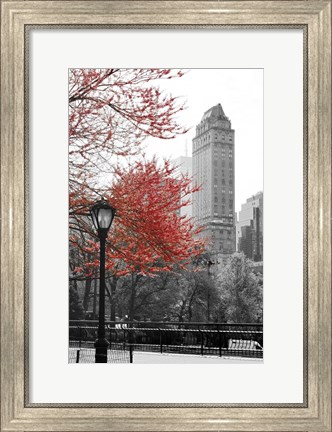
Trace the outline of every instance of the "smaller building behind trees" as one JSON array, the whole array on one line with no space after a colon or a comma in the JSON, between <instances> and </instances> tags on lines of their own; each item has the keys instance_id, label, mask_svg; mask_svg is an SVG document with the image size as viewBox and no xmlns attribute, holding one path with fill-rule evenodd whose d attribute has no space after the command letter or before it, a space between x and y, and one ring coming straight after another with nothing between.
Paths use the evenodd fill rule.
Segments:
<instances>
[{"instance_id":1,"label":"smaller building behind trees","mask_svg":"<svg viewBox=\"0 0 332 432\"><path fill-rule=\"evenodd\" d=\"M257 262L263 261L263 192L259 192L248 199L247 199L246 203L241 205L241 210L239 213L239 219L236 225L236 232L237 252L243 252L250 260Z\"/></svg>"}]
</instances>

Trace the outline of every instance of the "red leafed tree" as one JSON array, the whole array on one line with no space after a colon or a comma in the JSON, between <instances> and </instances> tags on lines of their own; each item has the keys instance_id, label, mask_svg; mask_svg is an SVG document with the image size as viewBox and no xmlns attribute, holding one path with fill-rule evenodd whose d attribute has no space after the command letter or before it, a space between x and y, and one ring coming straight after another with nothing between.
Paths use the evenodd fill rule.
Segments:
<instances>
[{"instance_id":1,"label":"red leafed tree","mask_svg":"<svg viewBox=\"0 0 332 432\"><path fill-rule=\"evenodd\" d=\"M105 198L116 208L117 214L109 234L107 249L107 260L106 267L115 275L119 276L135 272L145 274L151 274L164 270L172 270L175 264L185 266L193 257L202 253L204 246L204 242L196 236L198 229L194 227L192 220L179 214L180 208L188 204L190 200L190 195L196 190L192 188L191 179L185 176L175 177L175 168L166 160L160 167L155 159L151 161L140 161L126 169L118 166L115 170L115 179ZM81 252L82 265L75 269L77 273L92 275L99 267L99 244L92 229L90 221L85 220L83 229L91 238L87 243L81 235L82 230L72 236L71 241ZM71 227L75 230L77 226L82 226L81 216L76 216L75 213L85 213L92 204L92 196L82 198L72 192L71 197L71 207L74 211Z\"/></svg>"},{"instance_id":2,"label":"red leafed tree","mask_svg":"<svg viewBox=\"0 0 332 432\"><path fill-rule=\"evenodd\" d=\"M161 69L116 69L71 69L69 76L69 180L71 191L78 190L83 183L90 190L96 185L101 186L100 180L105 174L110 172L114 163L120 158L132 155L137 155L141 150L141 144L147 136L165 139L174 138L177 134L186 132L185 128L178 124L176 117L179 112L184 109L184 105L176 98L161 91L159 87L160 80L180 77L184 74L181 70Z\"/></svg>"},{"instance_id":3,"label":"red leafed tree","mask_svg":"<svg viewBox=\"0 0 332 432\"><path fill-rule=\"evenodd\" d=\"M178 121L178 114L185 108L179 99L162 91L160 87L163 79L180 78L183 74L181 70L158 69L71 69L69 77L69 167L71 268L73 278L86 280L86 284L91 285L91 278L98 276L99 258L99 243L88 216L90 207L100 197L106 198L117 211L109 236L107 247L107 269L114 292L117 278L127 274L153 274L162 270L171 270L175 264L184 266L195 256L202 252L203 242L196 237L197 231L191 220L179 216L179 209L189 201L192 191L191 181L188 177L174 178L174 168L167 162L158 165L157 160L147 161L143 159L144 141L148 136L166 140L187 131ZM132 163L128 164L129 157Z\"/></svg>"}]
</instances>

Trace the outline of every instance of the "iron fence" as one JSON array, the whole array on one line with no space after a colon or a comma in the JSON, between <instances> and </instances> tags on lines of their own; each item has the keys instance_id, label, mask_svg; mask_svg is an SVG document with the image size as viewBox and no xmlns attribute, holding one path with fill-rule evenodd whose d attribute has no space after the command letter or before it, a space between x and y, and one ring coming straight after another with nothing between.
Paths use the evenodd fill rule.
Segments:
<instances>
[{"instance_id":1,"label":"iron fence","mask_svg":"<svg viewBox=\"0 0 332 432\"><path fill-rule=\"evenodd\" d=\"M95 363L95 350L93 341L85 340L69 340L69 348L68 363ZM108 349L107 356L107 363L133 363L132 347L126 346L120 344L116 346L112 346L112 349Z\"/></svg>"},{"instance_id":2,"label":"iron fence","mask_svg":"<svg viewBox=\"0 0 332 432\"><path fill-rule=\"evenodd\" d=\"M185 323L163 322L114 322L108 321L106 325L106 336L110 345L108 357L108 362L119 363L133 362L133 352L137 351L186 354L230 357L263 358L263 324L234 324L212 323ZM97 336L98 322L92 321L70 321L69 333L70 347L69 362L94 362L93 344Z\"/></svg>"}]
</instances>

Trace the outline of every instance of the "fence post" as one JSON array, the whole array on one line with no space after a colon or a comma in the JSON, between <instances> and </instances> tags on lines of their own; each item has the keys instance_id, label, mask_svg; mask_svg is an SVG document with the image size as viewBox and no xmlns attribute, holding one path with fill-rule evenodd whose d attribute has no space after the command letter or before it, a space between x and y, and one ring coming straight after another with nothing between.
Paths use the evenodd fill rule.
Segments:
<instances>
[{"instance_id":1,"label":"fence post","mask_svg":"<svg viewBox=\"0 0 332 432\"><path fill-rule=\"evenodd\" d=\"M79 348L81 348L82 340L82 327L80 326L78 326L79 330Z\"/></svg>"},{"instance_id":2,"label":"fence post","mask_svg":"<svg viewBox=\"0 0 332 432\"><path fill-rule=\"evenodd\" d=\"M204 353L204 338L203 333L199 327L199 331L201 336L201 354L203 357Z\"/></svg>"},{"instance_id":3,"label":"fence post","mask_svg":"<svg viewBox=\"0 0 332 432\"><path fill-rule=\"evenodd\" d=\"M77 350L76 357L76 363L79 363L80 357L80 352L82 344L82 327L80 326L78 326L79 330L79 349Z\"/></svg>"},{"instance_id":4,"label":"fence post","mask_svg":"<svg viewBox=\"0 0 332 432\"><path fill-rule=\"evenodd\" d=\"M160 352L162 355L163 351L163 344L162 335L162 331L159 327L159 332L160 348Z\"/></svg>"},{"instance_id":5,"label":"fence post","mask_svg":"<svg viewBox=\"0 0 332 432\"><path fill-rule=\"evenodd\" d=\"M221 336L219 328L218 329L218 337L219 353L219 357L223 356L222 355L221 342Z\"/></svg>"},{"instance_id":6,"label":"fence post","mask_svg":"<svg viewBox=\"0 0 332 432\"><path fill-rule=\"evenodd\" d=\"M133 363L133 347L131 343L129 346L130 361L130 363Z\"/></svg>"},{"instance_id":7,"label":"fence post","mask_svg":"<svg viewBox=\"0 0 332 432\"><path fill-rule=\"evenodd\" d=\"M122 324L123 334L123 345L125 351L126 348L126 330L124 326Z\"/></svg>"},{"instance_id":8,"label":"fence post","mask_svg":"<svg viewBox=\"0 0 332 432\"><path fill-rule=\"evenodd\" d=\"M110 325L109 330L110 330L109 335L109 348L111 352L112 335L112 328Z\"/></svg>"}]
</instances>

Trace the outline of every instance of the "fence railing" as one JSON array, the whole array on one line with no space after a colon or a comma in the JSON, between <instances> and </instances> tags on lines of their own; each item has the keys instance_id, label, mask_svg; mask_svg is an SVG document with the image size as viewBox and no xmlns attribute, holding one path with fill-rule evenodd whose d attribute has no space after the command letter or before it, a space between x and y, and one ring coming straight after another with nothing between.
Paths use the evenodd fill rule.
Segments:
<instances>
[{"instance_id":1,"label":"fence railing","mask_svg":"<svg viewBox=\"0 0 332 432\"><path fill-rule=\"evenodd\" d=\"M133 352L140 351L166 353L173 353L230 357L263 358L263 324L240 324L204 323L144 322L131 321L125 322L117 322L107 321L106 326L106 337L110 343L109 356L108 362L118 362L122 363L133 362ZM69 362L84 362L84 350L89 350L89 357L93 356L93 344L97 337L98 321L70 321L69 333L70 350L74 351L70 356ZM93 362L90 357L86 362Z\"/></svg>"}]
</instances>

